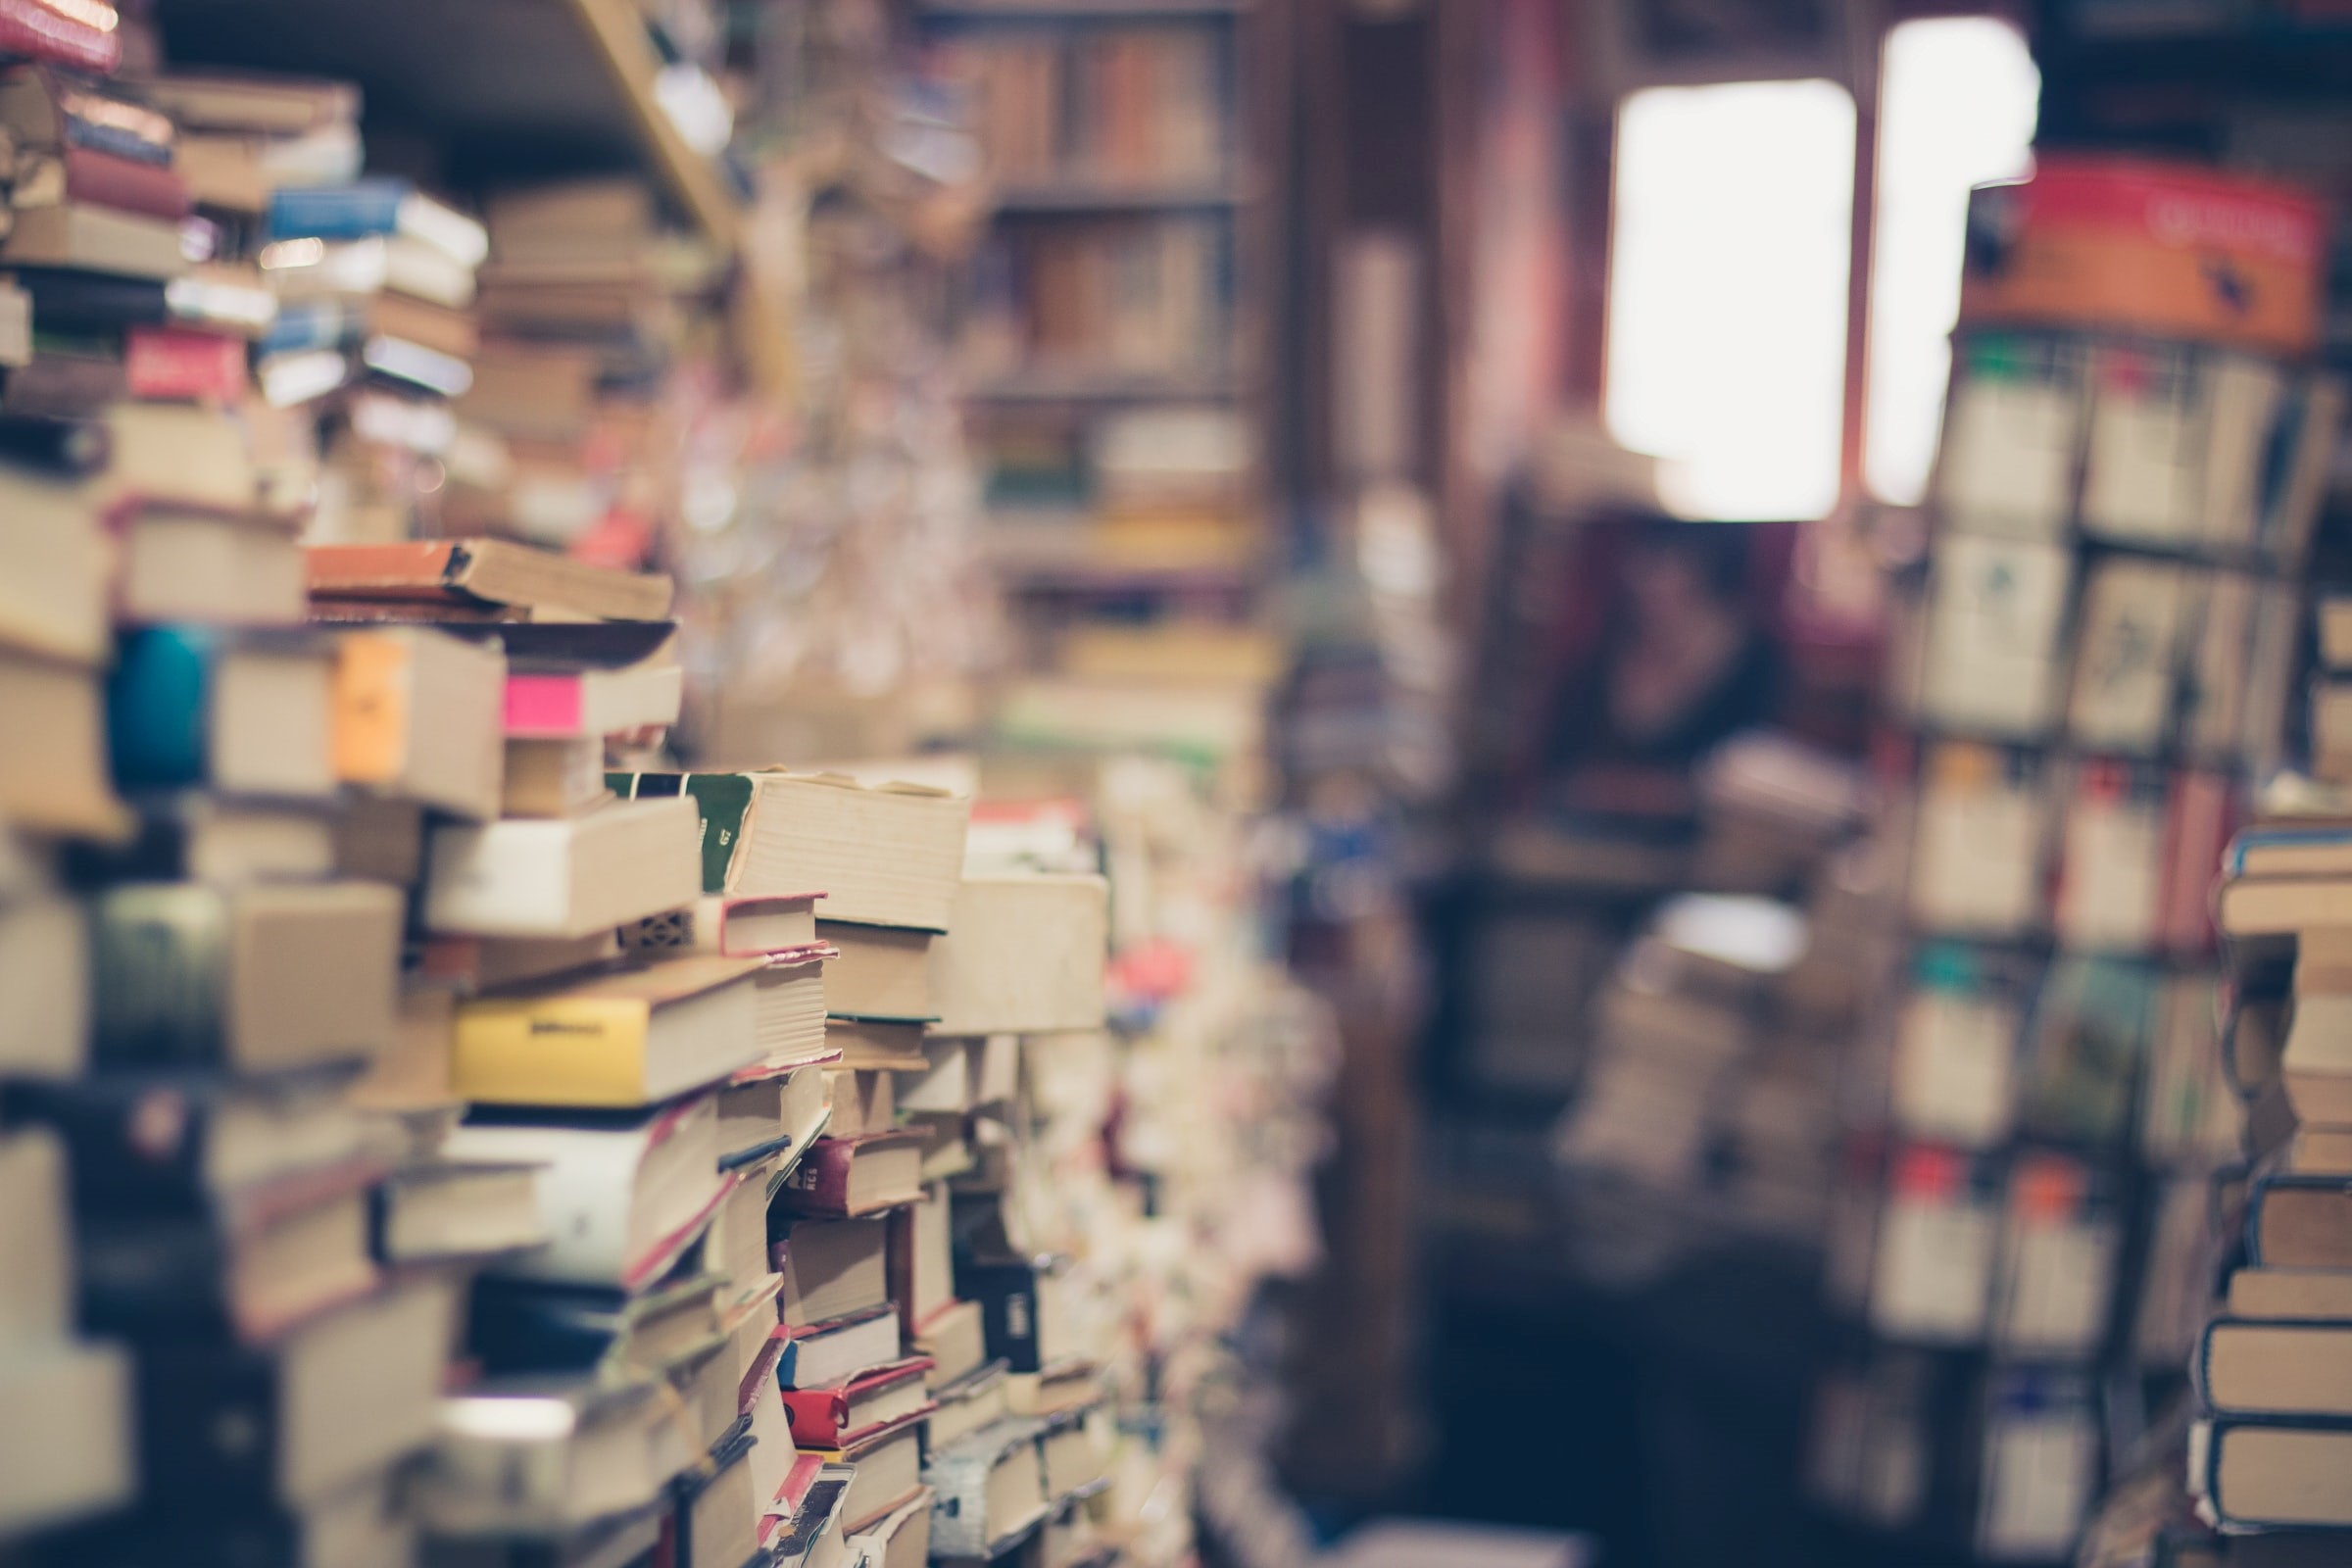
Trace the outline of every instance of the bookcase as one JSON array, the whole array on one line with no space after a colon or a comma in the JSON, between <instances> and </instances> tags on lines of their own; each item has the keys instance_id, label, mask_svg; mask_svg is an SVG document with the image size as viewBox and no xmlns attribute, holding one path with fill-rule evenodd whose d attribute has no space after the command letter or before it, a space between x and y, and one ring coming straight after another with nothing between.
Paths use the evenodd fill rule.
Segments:
<instances>
[{"instance_id":1,"label":"bookcase","mask_svg":"<svg viewBox=\"0 0 2352 1568\"><path fill-rule=\"evenodd\" d=\"M1268 55L1280 29L1246 0L918 0L913 12L933 69L976 129L991 179L991 217L952 302L952 351L979 478L988 551L1025 627L1049 628L1109 610L1144 618L1179 611L1224 617L1250 603L1268 554L1260 493L1268 184L1256 94L1279 71Z\"/></svg>"},{"instance_id":2,"label":"bookcase","mask_svg":"<svg viewBox=\"0 0 2352 1568\"><path fill-rule=\"evenodd\" d=\"M2263 309L2292 320L2296 286L2255 288L2236 327L2163 313L2191 296L2022 303L2009 272L1973 262L1924 550L1895 664L1894 718L1877 747L1881 849L1895 867L1881 926L1899 935L1878 979L1877 1022L1862 1053L1839 1213L1830 1238L1829 1292L1853 1328L1852 1362L1822 1387L1810 1478L1840 1513L1988 1561L2068 1559L2111 1459L2141 1437L2152 1407L2179 1386L2213 1281L2208 1219L2219 1175L2241 1156L2215 1028L2230 980L2217 949L2208 900L2224 845L2249 812L2251 787L2282 764L2304 619L2303 571L2336 426L2335 397L2289 329L2264 340ZM2072 184L2102 189L2178 179L2231 211L2293 199L2204 174L2046 155L2030 187L1980 192L1980 208L2051 200Z\"/></svg>"}]
</instances>

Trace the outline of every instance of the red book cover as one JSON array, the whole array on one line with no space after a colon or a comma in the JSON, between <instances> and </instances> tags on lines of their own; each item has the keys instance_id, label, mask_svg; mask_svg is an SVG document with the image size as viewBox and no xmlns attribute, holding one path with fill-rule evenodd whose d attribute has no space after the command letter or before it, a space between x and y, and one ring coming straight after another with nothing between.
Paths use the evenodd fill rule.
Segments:
<instances>
[{"instance_id":1,"label":"red book cover","mask_svg":"<svg viewBox=\"0 0 2352 1568\"><path fill-rule=\"evenodd\" d=\"M73 200L172 220L185 219L193 210L192 198L184 181L172 170L138 162L91 148L70 145L64 152L67 194Z\"/></svg>"},{"instance_id":2,"label":"red book cover","mask_svg":"<svg viewBox=\"0 0 2352 1568\"><path fill-rule=\"evenodd\" d=\"M117 9L105 0L59 0L47 5L39 0L0 0L0 55L52 62L109 74L120 65L122 45Z\"/></svg>"},{"instance_id":3,"label":"red book cover","mask_svg":"<svg viewBox=\"0 0 2352 1568\"><path fill-rule=\"evenodd\" d=\"M240 400L248 389L247 345L239 338L182 327L133 326L125 334L124 373L127 393L137 399L231 403Z\"/></svg>"},{"instance_id":4,"label":"red book cover","mask_svg":"<svg viewBox=\"0 0 2352 1568\"><path fill-rule=\"evenodd\" d=\"M850 1218L875 1213L920 1200L919 1170L906 1190L853 1197L851 1171L861 1155L867 1157L895 1146L920 1144L918 1133L899 1130L847 1139L820 1139L812 1145L776 1200L788 1213L815 1217Z\"/></svg>"},{"instance_id":5,"label":"red book cover","mask_svg":"<svg viewBox=\"0 0 2352 1568\"><path fill-rule=\"evenodd\" d=\"M781 1392L795 1444L829 1448L846 1446L937 1409L935 1401L923 1399L881 1420L868 1421L858 1428L849 1428L853 1400L920 1379L935 1364L930 1357L914 1356L875 1367L837 1384L811 1389L788 1389Z\"/></svg>"}]
</instances>

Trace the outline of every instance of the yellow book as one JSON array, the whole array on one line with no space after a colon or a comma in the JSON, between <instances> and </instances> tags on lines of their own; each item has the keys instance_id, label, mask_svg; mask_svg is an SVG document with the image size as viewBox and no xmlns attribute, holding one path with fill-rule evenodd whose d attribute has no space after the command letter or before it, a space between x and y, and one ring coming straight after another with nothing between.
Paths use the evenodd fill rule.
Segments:
<instances>
[{"instance_id":1,"label":"yellow book","mask_svg":"<svg viewBox=\"0 0 2352 1568\"><path fill-rule=\"evenodd\" d=\"M754 978L766 960L696 955L610 970L586 980L513 996L474 999L459 1005L454 1037L453 1089L462 1099L490 1103L611 1108L648 1105L722 1079L762 1059Z\"/></svg>"}]
</instances>

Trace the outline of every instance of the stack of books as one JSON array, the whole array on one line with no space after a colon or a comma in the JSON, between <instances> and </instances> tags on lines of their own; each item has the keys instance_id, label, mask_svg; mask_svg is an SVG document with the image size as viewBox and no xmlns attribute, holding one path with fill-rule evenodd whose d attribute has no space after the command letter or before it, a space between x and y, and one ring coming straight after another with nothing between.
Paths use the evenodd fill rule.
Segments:
<instances>
[{"instance_id":1,"label":"stack of books","mask_svg":"<svg viewBox=\"0 0 2352 1568\"><path fill-rule=\"evenodd\" d=\"M1207 29L1093 26L1074 37L1030 30L971 29L943 40L939 53L942 70L962 81L973 97L974 122L995 177L1016 188L1090 179L1112 188L1211 182L1225 173L1228 160L1223 41Z\"/></svg>"},{"instance_id":2,"label":"stack of books","mask_svg":"<svg viewBox=\"0 0 2352 1568\"><path fill-rule=\"evenodd\" d=\"M722 273L708 248L660 224L651 190L639 179L613 177L500 192L485 207L490 248L478 306L484 338L473 383L457 410L468 438L501 454L496 467L465 475L448 502L456 528L500 525L549 543L577 539L612 514L642 514L642 475L666 417L660 401L702 300L710 295Z\"/></svg>"},{"instance_id":3,"label":"stack of books","mask_svg":"<svg viewBox=\"0 0 2352 1568\"><path fill-rule=\"evenodd\" d=\"M2352 1249L2344 1245L2352 1204L2352 833L2340 789L2320 789L2295 800L2272 791L2263 816L2230 845L2217 906L2219 924L2231 945L2234 1013L2224 1033L2221 1064L2244 1102L2244 1143L2251 1163L2224 1175L2222 1212L2240 1219L2242 1232L2225 1231L2227 1286L2197 1337L2190 1368L2200 1406L2190 1445L2189 1487L2204 1521L2230 1534L2352 1530L2352 1504L2339 1482L2352 1437L2352 1391L2342 1381L2344 1347L2352 1344ZM2352 1548L2348 1536L2303 1544L2317 1559ZM2347 608L2335 600L2321 609L2322 625Z\"/></svg>"},{"instance_id":4,"label":"stack of books","mask_svg":"<svg viewBox=\"0 0 2352 1568\"><path fill-rule=\"evenodd\" d=\"M901 1109L947 1103L949 1070L924 1050L933 945L953 919L969 802L938 790L904 784L867 787L847 776L772 773L613 773L613 789L633 804L684 805L703 821L702 897L692 915L693 941L724 952L767 940L787 943L762 960L762 1004L776 1019L757 1083L741 1072L721 1100L740 1103L728 1157L744 1161L743 1254L774 1262L773 1287L756 1300L760 1331L738 1336L762 1408L774 1401L799 1454L757 1488L759 1540L787 1557L824 1541L878 1533L920 1561L933 1508L922 1479L924 1425L943 1365L960 1377L979 1361L976 1334L932 1355L919 1338L949 1295L945 1193L923 1185L924 1139L900 1123ZM838 964L842 985L810 986L817 963Z\"/></svg>"},{"instance_id":5,"label":"stack of books","mask_svg":"<svg viewBox=\"0 0 2352 1568\"><path fill-rule=\"evenodd\" d=\"M351 83L275 75L166 73L144 83L145 96L184 124L181 163L198 209L211 223L231 277L269 302L253 362L258 397L246 400L246 418L261 433L264 472L274 490L313 508L310 539L397 539L434 527L442 466L463 466L447 403L471 382L473 274L487 248L479 223L398 177L361 174L360 95Z\"/></svg>"},{"instance_id":6,"label":"stack of books","mask_svg":"<svg viewBox=\"0 0 2352 1568\"><path fill-rule=\"evenodd\" d=\"M217 224L181 224L189 198L169 168L175 130L168 116L53 68L106 64L70 48L96 21L54 21L43 62L11 67L10 89L28 123L47 103L53 178L25 163L13 198L40 216L12 229L8 250L63 354L92 373L87 404L41 411L58 435L47 472L12 471L27 500L24 573L11 564L13 643L11 712L24 714L0 795L18 830L66 843L57 863L80 907L23 884L12 904L10 967L28 1029L4 1054L13 1185L32 1217L22 1314L35 1324L55 1284L55 1168L61 1156L72 1199L76 1321L129 1346L128 1369L55 1354L24 1360L74 1400L10 1404L42 1427L10 1437L11 1471L52 1494L31 1499L50 1515L101 1499L124 1505L53 1544L69 1560L143 1560L195 1533L224 1557L297 1554L327 1539L401 1551L407 1526L390 1501L395 1471L430 1438L458 1285L443 1269L386 1270L372 1250L372 1200L388 1161L342 1097L394 1032L403 909L394 889L336 874L335 650L302 623L301 559L243 426L221 408L247 397L245 335L267 322L267 297L191 269L220 239ZM82 157L99 126L114 130L108 163ZM315 1390L366 1388L349 1406Z\"/></svg>"},{"instance_id":7,"label":"stack of books","mask_svg":"<svg viewBox=\"0 0 2352 1568\"><path fill-rule=\"evenodd\" d=\"M1831 1294L1867 1330L1872 1347L1824 1390L1816 1485L1834 1508L1992 1556L2053 1558L2070 1553L2102 1489L2103 1449L2126 1449L2136 1434L2100 1393L2120 1380L2175 1377L2209 1303L2214 1167L2234 1155L2211 1043L2216 998L2253 995L2217 959L2211 875L2257 781L2281 765L2299 639L2295 604L2341 404L2333 384L2269 344L2177 340L2086 311L2082 328L1965 318L1932 500L1935 520L1896 679L1900 717L1915 728L1877 747L1888 878L1882 926L1904 933L1875 1004L1886 1018L1848 1106L1850 1185L1832 1235ZM1928 1457L1896 1474L1874 1458L1905 1445Z\"/></svg>"}]
</instances>

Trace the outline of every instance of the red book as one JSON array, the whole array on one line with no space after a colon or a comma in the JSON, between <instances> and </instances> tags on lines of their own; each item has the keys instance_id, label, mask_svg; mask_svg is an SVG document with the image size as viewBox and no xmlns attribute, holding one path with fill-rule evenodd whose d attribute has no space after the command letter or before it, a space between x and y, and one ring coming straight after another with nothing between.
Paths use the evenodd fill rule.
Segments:
<instances>
[{"instance_id":1,"label":"red book","mask_svg":"<svg viewBox=\"0 0 2352 1568\"><path fill-rule=\"evenodd\" d=\"M68 146L63 155L67 194L71 200L176 221L191 214L194 205L186 183L171 169L145 164L92 148Z\"/></svg>"},{"instance_id":2,"label":"red book","mask_svg":"<svg viewBox=\"0 0 2352 1568\"><path fill-rule=\"evenodd\" d=\"M109 74L120 65L122 43L117 9L107 0L57 0L51 5L38 0L0 0L0 55L52 62Z\"/></svg>"},{"instance_id":3,"label":"red book","mask_svg":"<svg viewBox=\"0 0 2352 1568\"><path fill-rule=\"evenodd\" d=\"M858 1443L898 1423L927 1415L938 1406L927 1396L921 1379L935 1365L930 1357L913 1356L875 1367L837 1383L821 1387L782 1390L782 1396L795 1445L833 1449Z\"/></svg>"},{"instance_id":4,"label":"red book","mask_svg":"<svg viewBox=\"0 0 2352 1568\"><path fill-rule=\"evenodd\" d=\"M846 1139L818 1139L809 1149L775 1200L786 1212L806 1216L842 1218L858 1217L922 1200L920 1177L922 1140L917 1132L899 1130Z\"/></svg>"},{"instance_id":5,"label":"red book","mask_svg":"<svg viewBox=\"0 0 2352 1568\"><path fill-rule=\"evenodd\" d=\"M132 326L125 334L124 373L127 393L135 399L230 403L240 400L249 388L246 343L240 338L183 327Z\"/></svg>"}]
</instances>

